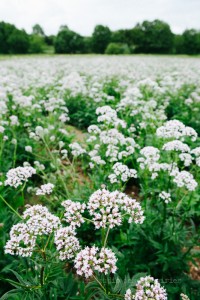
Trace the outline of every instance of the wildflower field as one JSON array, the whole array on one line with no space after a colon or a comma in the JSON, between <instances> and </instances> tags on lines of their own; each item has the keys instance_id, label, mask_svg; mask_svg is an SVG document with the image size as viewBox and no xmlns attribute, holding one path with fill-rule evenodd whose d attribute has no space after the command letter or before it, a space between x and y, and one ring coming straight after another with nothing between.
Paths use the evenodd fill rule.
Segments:
<instances>
[{"instance_id":1,"label":"wildflower field","mask_svg":"<svg viewBox=\"0 0 200 300\"><path fill-rule=\"evenodd\" d=\"M199 184L200 174L200 58L156 56L56 56L28 57L0 59L0 284L0 299L23 300L63 300L102 300L107 299L148 300L200 300L200 192Z\"/></svg>"}]
</instances>

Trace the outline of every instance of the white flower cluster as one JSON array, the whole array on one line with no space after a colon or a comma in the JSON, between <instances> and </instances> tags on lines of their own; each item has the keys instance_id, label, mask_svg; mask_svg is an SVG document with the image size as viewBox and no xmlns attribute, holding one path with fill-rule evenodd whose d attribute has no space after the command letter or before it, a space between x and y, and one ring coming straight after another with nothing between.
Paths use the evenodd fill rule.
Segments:
<instances>
[{"instance_id":1,"label":"white flower cluster","mask_svg":"<svg viewBox=\"0 0 200 300\"><path fill-rule=\"evenodd\" d=\"M82 213L84 213L86 206L83 202L82 204L79 202L74 202L70 200L65 200L67 201L64 201L60 204L65 207L64 219L68 224L69 222L71 227L72 226L73 228L77 226L80 227L81 224L84 223L84 218L82 217Z\"/></svg>"},{"instance_id":2,"label":"white flower cluster","mask_svg":"<svg viewBox=\"0 0 200 300\"><path fill-rule=\"evenodd\" d=\"M96 110L96 114L99 115L97 119L97 121L105 124L106 125L111 125L115 127L118 127L119 125L123 128L126 128L126 122L122 120L117 117L117 112L109 106L101 106L103 107L98 107Z\"/></svg>"},{"instance_id":3,"label":"white flower cluster","mask_svg":"<svg viewBox=\"0 0 200 300\"><path fill-rule=\"evenodd\" d=\"M120 226L122 222L122 215L125 216L125 215L129 217L129 223L133 222L142 224L144 220L143 212L139 203L134 199L129 198L128 196L123 193L117 192L119 191L109 192L108 190L104 189L101 190L99 189L90 196L88 204L88 209L90 214L93 218L93 221L96 229L109 227L112 228L116 226Z\"/></svg>"},{"instance_id":4,"label":"white flower cluster","mask_svg":"<svg viewBox=\"0 0 200 300\"><path fill-rule=\"evenodd\" d=\"M188 296L182 293L180 295L182 300L190 300Z\"/></svg>"},{"instance_id":5,"label":"white flower cluster","mask_svg":"<svg viewBox=\"0 0 200 300\"><path fill-rule=\"evenodd\" d=\"M170 201L171 203L171 197L170 193L168 193L164 191L163 190L160 194L159 192L159 196L167 205Z\"/></svg>"},{"instance_id":6,"label":"white flower cluster","mask_svg":"<svg viewBox=\"0 0 200 300\"><path fill-rule=\"evenodd\" d=\"M59 120L63 123L64 123L70 120L70 119L67 113L63 113L59 116Z\"/></svg>"},{"instance_id":7,"label":"white flower cluster","mask_svg":"<svg viewBox=\"0 0 200 300\"><path fill-rule=\"evenodd\" d=\"M61 157L62 160L66 159L68 156L68 151L66 149L62 149L60 152L62 156Z\"/></svg>"},{"instance_id":8,"label":"white flower cluster","mask_svg":"<svg viewBox=\"0 0 200 300\"><path fill-rule=\"evenodd\" d=\"M131 289L128 289L125 294L124 296L124 300L134 300L135 299L135 295L132 293Z\"/></svg>"},{"instance_id":9,"label":"white flower cluster","mask_svg":"<svg viewBox=\"0 0 200 300\"><path fill-rule=\"evenodd\" d=\"M4 248L6 254L17 255L24 257L26 257L31 256L36 243L36 236L30 231L29 227L25 224L19 223L20 224L13 225L10 232L10 240L8 240Z\"/></svg>"},{"instance_id":10,"label":"white flower cluster","mask_svg":"<svg viewBox=\"0 0 200 300\"><path fill-rule=\"evenodd\" d=\"M56 245L56 248L59 252L59 259L62 260L70 259L74 258L76 252L80 249L80 245L78 240L75 235L77 234L75 233L74 229L70 226L62 228L61 228L56 231L55 235L55 239L54 241Z\"/></svg>"},{"instance_id":11,"label":"white flower cluster","mask_svg":"<svg viewBox=\"0 0 200 300\"><path fill-rule=\"evenodd\" d=\"M179 151L183 153L188 152L190 152L190 149L188 145L178 140L173 140L175 141L171 141L164 144L162 149L166 151Z\"/></svg>"},{"instance_id":12,"label":"white flower cluster","mask_svg":"<svg viewBox=\"0 0 200 300\"><path fill-rule=\"evenodd\" d=\"M158 161L160 157L160 153L159 149L152 146L148 146L141 149L140 154L145 157L141 157L136 160L140 163L140 168L143 169L146 167L144 166L149 166L154 163Z\"/></svg>"},{"instance_id":13,"label":"white flower cluster","mask_svg":"<svg viewBox=\"0 0 200 300\"><path fill-rule=\"evenodd\" d=\"M24 214L23 212L23 218L26 222L27 226L28 226L30 231L35 235L48 235L52 233L55 230L59 228L61 224L60 219L49 212L47 208L41 205L35 205L25 210Z\"/></svg>"},{"instance_id":14,"label":"white flower cluster","mask_svg":"<svg viewBox=\"0 0 200 300\"><path fill-rule=\"evenodd\" d=\"M88 128L88 133L89 133L92 134L90 133L99 134L101 132L100 128L96 125L90 125Z\"/></svg>"},{"instance_id":15,"label":"white flower cluster","mask_svg":"<svg viewBox=\"0 0 200 300\"><path fill-rule=\"evenodd\" d=\"M4 133L5 129L3 126L0 126L0 133Z\"/></svg>"},{"instance_id":16,"label":"white flower cluster","mask_svg":"<svg viewBox=\"0 0 200 300\"><path fill-rule=\"evenodd\" d=\"M59 228L61 224L59 218L53 215L49 212L47 208L40 205L36 205L29 208L24 212L23 217L25 223L19 223L13 226L10 232L10 240L8 240L5 246L5 253L13 255L17 255L25 257L31 256L36 245L37 236L45 235L49 235L55 230Z\"/></svg>"},{"instance_id":17,"label":"white flower cluster","mask_svg":"<svg viewBox=\"0 0 200 300\"><path fill-rule=\"evenodd\" d=\"M136 287L135 300L149 300L153 299L158 300L167 300L167 296L166 291L163 287L162 288L158 280L150 276L145 276L147 277L143 277L137 282Z\"/></svg>"},{"instance_id":18,"label":"white flower cluster","mask_svg":"<svg viewBox=\"0 0 200 300\"><path fill-rule=\"evenodd\" d=\"M117 269L116 264L117 260L114 253L109 249L108 248L104 248L100 249L94 246L90 248L86 247L78 253L75 259L75 268L78 275L83 276L86 278L93 276L95 271L97 271L101 273L108 274L108 272L115 273Z\"/></svg>"},{"instance_id":19,"label":"white flower cluster","mask_svg":"<svg viewBox=\"0 0 200 300\"><path fill-rule=\"evenodd\" d=\"M42 126L36 126L35 131L36 132L30 132L29 135L30 138L35 140L38 141L41 139L43 139L45 136L46 135L50 132L49 131L47 128L43 128Z\"/></svg>"},{"instance_id":20,"label":"white flower cluster","mask_svg":"<svg viewBox=\"0 0 200 300\"><path fill-rule=\"evenodd\" d=\"M9 117L10 119L10 125L13 126L19 126L19 121L17 116L13 115Z\"/></svg>"},{"instance_id":21,"label":"white flower cluster","mask_svg":"<svg viewBox=\"0 0 200 300\"><path fill-rule=\"evenodd\" d=\"M133 154L135 150L136 144L133 138L127 137L126 137L120 132L115 128L113 128L106 130L102 130L101 132L100 128L95 125L92 125L93 127L90 126L88 130L93 133L87 141L88 143L91 142L95 141L95 145L93 145L93 149L88 153L91 158L91 166L93 169L94 165L94 164L98 164L102 165L107 163L103 160L101 156L104 155L107 159L107 161L112 162L117 162L125 157L127 157Z\"/></svg>"},{"instance_id":22,"label":"white flower cluster","mask_svg":"<svg viewBox=\"0 0 200 300\"><path fill-rule=\"evenodd\" d=\"M102 159L100 155L98 155L98 151L100 147L100 145L96 144L93 150L88 153L90 157L91 161L89 164L90 166L90 168L94 168L95 164L100 165L104 165L106 164L105 160Z\"/></svg>"},{"instance_id":23,"label":"white flower cluster","mask_svg":"<svg viewBox=\"0 0 200 300\"><path fill-rule=\"evenodd\" d=\"M30 166L27 166L23 167L19 167L11 169L7 172L6 176L7 178L5 182L5 185L8 185L17 188L18 186L23 184L23 182L27 182L30 177L34 174L36 174L36 170L32 167Z\"/></svg>"},{"instance_id":24,"label":"white flower cluster","mask_svg":"<svg viewBox=\"0 0 200 300\"><path fill-rule=\"evenodd\" d=\"M41 185L41 187L36 190L36 195L44 195L48 194L48 195L52 193L54 186L54 184L48 183L47 184Z\"/></svg>"},{"instance_id":25,"label":"white flower cluster","mask_svg":"<svg viewBox=\"0 0 200 300\"><path fill-rule=\"evenodd\" d=\"M171 121L167 121L163 126L159 127L156 131L156 135L159 137L167 139L176 138L174 139L179 139L184 137L187 136L191 137L191 140L194 141L197 139L197 133L192 127L188 127L186 126L181 122L177 120L169 120Z\"/></svg>"},{"instance_id":26,"label":"white flower cluster","mask_svg":"<svg viewBox=\"0 0 200 300\"><path fill-rule=\"evenodd\" d=\"M179 157L181 161L183 161L184 166L187 167L191 165L192 163L193 157L188 153L182 153L178 155L180 156Z\"/></svg>"},{"instance_id":27,"label":"white flower cluster","mask_svg":"<svg viewBox=\"0 0 200 300\"><path fill-rule=\"evenodd\" d=\"M74 157L77 157L87 152L86 151L86 150L81 147L77 142L76 142L69 144L70 149L72 150L71 152Z\"/></svg>"},{"instance_id":28,"label":"white flower cluster","mask_svg":"<svg viewBox=\"0 0 200 300\"><path fill-rule=\"evenodd\" d=\"M130 169L125 165L119 162L115 163L112 169L113 169L114 173L109 175L108 178L109 178L111 183L120 183L120 181L125 182L127 182L129 178L137 178L137 171L134 169Z\"/></svg>"},{"instance_id":29,"label":"white flower cluster","mask_svg":"<svg viewBox=\"0 0 200 300\"><path fill-rule=\"evenodd\" d=\"M179 172L175 172L173 181L176 183L178 187L184 187L190 191L194 191L198 185L194 178L192 174L187 171L183 171ZM173 172L172 175L173 177Z\"/></svg>"},{"instance_id":30,"label":"white flower cluster","mask_svg":"<svg viewBox=\"0 0 200 300\"><path fill-rule=\"evenodd\" d=\"M32 153L32 147L30 146L25 146L25 151Z\"/></svg>"},{"instance_id":31,"label":"white flower cluster","mask_svg":"<svg viewBox=\"0 0 200 300\"><path fill-rule=\"evenodd\" d=\"M196 160L197 167L198 165L200 168L200 147L198 147L194 149L191 151L191 155L192 154L195 156Z\"/></svg>"},{"instance_id":32,"label":"white flower cluster","mask_svg":"<svg viewBox=\"0 0 200 300\"><path fill-rule=\"evenodd\" d=\"M35 168L39 171L41 171L45 170L45 166L38 161L34 161Z\"/></svg>"},{"instance_id":33,"label":"white flower cluster","mask_svg":"<svg viewBox=\"0 0 200 300\"><path fill-rule=\"evenodd\" d=\"M121 214L119 210L118 197L118 192L112 192L112 193L105 189L99 190L101 189L99 189L90 196L88 204L88 209L91 216L93 217L93 221L96 229L98 229L102 227L105 228L110 225L110 228L121 225L122 220L121 218Z\"/></svg>"}]
</instances>

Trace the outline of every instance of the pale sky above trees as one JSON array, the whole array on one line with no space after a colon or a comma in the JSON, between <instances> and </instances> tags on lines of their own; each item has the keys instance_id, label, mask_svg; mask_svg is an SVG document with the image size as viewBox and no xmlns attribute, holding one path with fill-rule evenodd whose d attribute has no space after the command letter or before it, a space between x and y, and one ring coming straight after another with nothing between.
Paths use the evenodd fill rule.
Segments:
<instances>
[{"instance_id":1,"label":"pale sky above trees","mask_svg":"<svg viewBox=\"0 0 200 300\"><path fill-rule=\"evenodd\" d=\"M111 30L115 30L123 28L133 28L137 22L141 22L145 20L151 21L155 19L160 19L168 23L174 33L181 33L186 29L191 28L200 29L200 0L0 0L0 20L14 24L19 28L24 28L29 34L34 24L39 23L43 28L46 34L57 34L60 25L66 24L71 29L83 35L91 35L96 24L101 24L109 26Z\"/></svg>"}]
</instances>

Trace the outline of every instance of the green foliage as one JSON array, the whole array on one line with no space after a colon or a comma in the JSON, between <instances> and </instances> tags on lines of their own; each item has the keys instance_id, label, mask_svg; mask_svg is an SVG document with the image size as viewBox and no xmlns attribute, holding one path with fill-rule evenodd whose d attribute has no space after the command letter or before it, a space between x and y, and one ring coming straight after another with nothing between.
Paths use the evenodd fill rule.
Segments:
<instances>
[{"instance_id":1,"label":"green foliage","mask_svg":"<svg viewBox=\"0 0 200 300\"><path fill-rule=\"evenodd\" d=\"M59 54L66 53L70 53L68 54L77 53L81 53L84 46L83 41L83 37L75 32L68 29L68 28L65 28L61 29L55 39L55 44L54 42L55 48L55 53L61 53Z\"/></svg>"},{"instance_id":2,"label":"green foliage","mask_svg":"<svg viewBox=\"0 0 200 300\"><path fill-rule=\"evenodd\" d=\"M200 52L200 32L196 30L192 29L188 30L185 30L182 36L183 36L183 45L184 53L189 54L199 54Z\"/></svg>"},{"instance_id":3,"label":"green foliage","mask_svg":"<svg viewBox=\"0 0 200 300\"><path fill-rule=\"evenodd\" d=\"M93 34L92 35L92 42L93 52L96 53L102 54L104 53L107 46L110 43L111 39L111 33L110 29L106 26L101 25L97 25L94 30Z\"/></svg>"},{"instance_id":4,"label":"green foliage","mask_svg":"<svg viewBox=\"0 0 200 300\"><path fill-rule=\"evenodd\" d=\"M87 99L87 101L83 99L81 95L74 97L67 95L66 98L66 104L69 108L70 124L77 127L78 128L86 130L89 125L97 123L96 122L96 118L95 113L97 106L91 99Z\"/></svg>"},{"instance_id":5,"label":"green foliage","mask_svg":"<svg viewBox=\"0 0 200 300\"><path fill-rule=\"evenodd\" d=\"M35 24L32 29L32 33L33 35L37 35L42 37L46 36L45 35L43 28L38 24Z\"/></svg>"},{"instance_id":6,"label":"green foliage","mask_svg":"<svg viewBox=\"0 0 200 300\"><path fill-rule=\"evenodd\" d=\"M44 51L45 44L44 39L43 37L35 34L32 34L30 37L30 41L29 52L32 53L43 53Z\"/></svg>"},{"instance_id":7,"label":"green foliage","mask_svg":"<svg viewBox=\"0 0 200 300\"><path fill-rule=\"evenodd\" d=\"M0 53L5 54L44 53L49 51L48 45L54 47L54 52L62 54L66 53L71 54L83 53L116 54L144 53L163 54L200 54L200 31L193 29L188 29L179 35L173 34L168 24L160 20L156 20L139 23L131 29L122 29L111 32L107 26L97 25L94 29L92 36L88 37L84 37L77 33L69 29L67 25L60 26L60 30L56 36L52 35L46 36L43 29L38 23L33 26L32 34L30 36L23 30L17 29L14 25L0 21Z\"/></svg>"},{"instance_id":8,"label":"green foliage","mask_svg":"<svg viewBox=\"0 0 200 300\"><path fill-rule=\"evenodd\" d=\"M130 50L127 44L113 43L109 43L105 51L105 54L130 54Z\"/></svg>"},{"instance_id":9,"label":"green foliage","mask_svg":"<svg viewBox=\"0 0 200 300\"><path fill-rule=\"evenodd\" d=\"M0 25L0 53L7 54L21 54L28 53L29 43L29 39L28 35L24 30L20 30L18 29L13 25L7 23L1 22Z\"/></svg>"},{"instance_id":10,"label":"green foliage","mask_svg":"<svg viewBox=\"0 0 200 300\"><path fill-rule=\"evenodd\" d=\"M137 24L133 29L132 31L134 44L136 47L135 52L140 53L169 53L172 51L173 45L173 37L174 37L168 24L162 21L158 20L155 20L151 22L149 21L145 21L141 24Z\"/></svg>"}]
</instances>

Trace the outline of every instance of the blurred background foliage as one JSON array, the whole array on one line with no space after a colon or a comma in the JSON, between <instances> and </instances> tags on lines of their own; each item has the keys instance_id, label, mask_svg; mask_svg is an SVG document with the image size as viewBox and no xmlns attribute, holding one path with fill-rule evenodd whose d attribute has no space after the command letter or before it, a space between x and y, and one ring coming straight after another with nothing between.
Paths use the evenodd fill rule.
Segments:
<instances>
[{"instance_id":1,"label":"blurred background foliage","mask_svg":"<svg viewBox=\"0 0 200 300\"><path fill-rule=\"evenodd\" d=\"M47 53L51 54L55 53L62 54L85 54L89 53L106 54L132 54L136 53L157 54L184 54L193 55L200 54L200 31L193 29L187 29L181 34L174 34L167 23L157 19L153 21L144 21L141 23L136 24L136 26L130 29L120 29L116 31L111 31L107 26L99 25L95 26L92 36L85 37L73 31L66 25L61 25L57 34L58 35L46 35L42 27L38 23L33 26L31 34L27 34L25 30L20 30L13 25L5 22L0 22L0 54L10 54Z\"/></svg>"}]
</instances>

